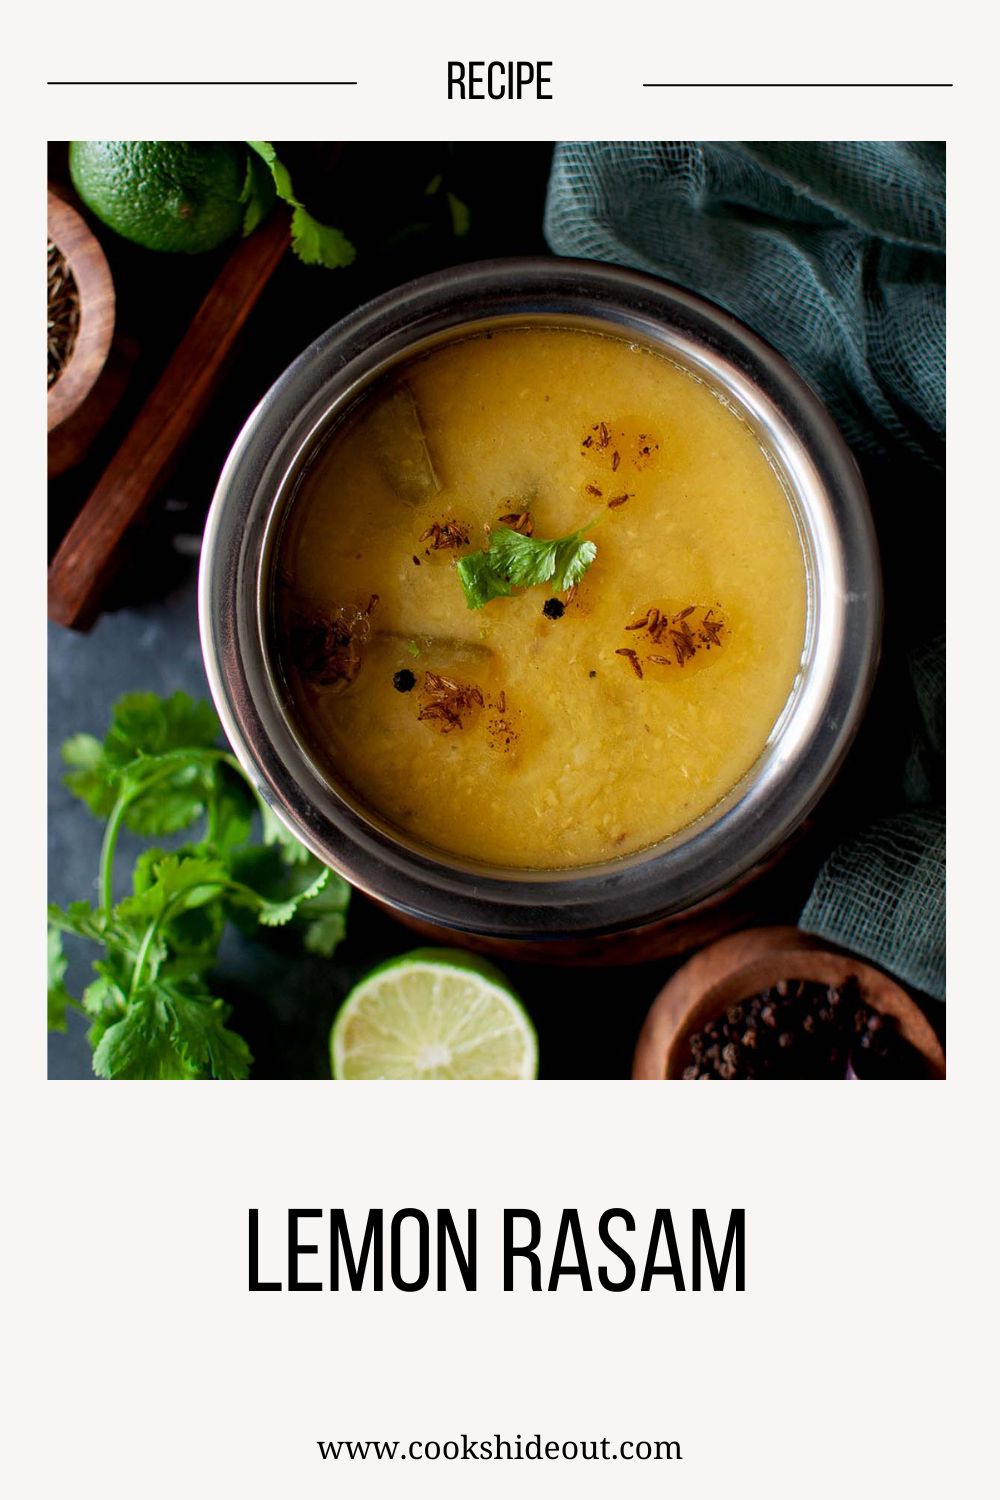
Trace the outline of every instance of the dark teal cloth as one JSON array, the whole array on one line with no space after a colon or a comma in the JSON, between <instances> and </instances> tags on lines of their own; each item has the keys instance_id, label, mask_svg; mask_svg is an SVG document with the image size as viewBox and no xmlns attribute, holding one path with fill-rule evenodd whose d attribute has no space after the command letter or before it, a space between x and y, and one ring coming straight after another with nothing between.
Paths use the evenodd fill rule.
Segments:
<instances>
[{"instance_id":1,"label":"dark teal cloth","mask_svg":"<svg viewBox=\"0 0 1000 1500\"><path fill-rule=\"evenodd\" d=\"M895 701L906 706L892 724L901 746L898 775L883 793L883 809L835 850L821 870L801 918L802 925L883 965L917 988L943 999L945 988L943 765L944 657L939 601L927 595L928 577L943 591L939 546L945 426L945 153L942 144L896 142L606 142L557 145L546 209L546 236L555 253L611 261L661 275L722 305L773 344L820 393L866 471L890 588L886 669Z\"/></svg>"}]
</instances>

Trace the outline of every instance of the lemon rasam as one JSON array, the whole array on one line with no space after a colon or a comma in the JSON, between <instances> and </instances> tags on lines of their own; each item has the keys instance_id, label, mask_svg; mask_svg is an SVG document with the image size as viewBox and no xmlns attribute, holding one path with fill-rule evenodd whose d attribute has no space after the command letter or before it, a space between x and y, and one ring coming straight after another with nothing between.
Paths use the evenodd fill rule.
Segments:
<instances>
[{"instance_id":1,"label":"lemon rasam","mask_svg":"<svg viewBox=\"0 0 1000 1500\"><path fill-rule=\"evenodd\" d=\"M806 577L798 534L785 492L752 430L714 391L660 354L615 337L567 329L526 327L459 339L412 361L375 386L335 429L301 477L278 539L272 611L275 654L291 718L323 773L386 823L439 850L505 867L565 868L613 859L655 844L707 813L755 763L789 696L799 667L805 631ZM483 604L468 583L486 576L500 592Z\"/></svg>"}]
</instances>

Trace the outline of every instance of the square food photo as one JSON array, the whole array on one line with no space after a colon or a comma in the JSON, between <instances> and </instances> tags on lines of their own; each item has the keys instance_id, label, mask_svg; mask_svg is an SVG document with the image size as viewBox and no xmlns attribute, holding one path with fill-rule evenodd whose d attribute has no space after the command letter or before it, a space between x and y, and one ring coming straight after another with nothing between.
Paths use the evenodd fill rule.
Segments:
<instances>
[{"instance_id":1,"label":"square food photo","mask_svg":"<svg viewBox=\"0 0 1000 1500\"><path fill-rule=\"evenodd\" d=\"M69 140L48 149L49 1071L50 1079L933 1080L945 1077L944 447L945 443L945 147L902 141L333 142Z\"/></svg>"}]
</instances>

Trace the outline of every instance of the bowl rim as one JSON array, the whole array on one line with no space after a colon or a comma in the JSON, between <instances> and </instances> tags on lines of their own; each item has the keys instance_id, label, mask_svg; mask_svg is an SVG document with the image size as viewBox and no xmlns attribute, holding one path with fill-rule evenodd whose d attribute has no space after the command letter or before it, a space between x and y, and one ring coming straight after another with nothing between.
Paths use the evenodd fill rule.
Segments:
<instances>
[{"instance_id":1,"label":"bowl rim","mask_svg":"<svg viewBox=\"0 0 1000 1500\"><path fill-rule=\"evenodd\" d=\"M806 818L841 766L870 693L878 658L883 598L874 528L861 475L837 428L814 392L769 345L715 305L665 281L604 263L533 257L469 263L409 282L358 308L318 338L277 380L245 423L220 476L205 530L199 586L201 641L211 692L235 754L278 817L312 852L368 894L425 922L489 936L545 939L615 932L661 920L716 894L764 860ZM811 586L805 667L759 761L714 808L679 833L637 854L582 868L551 871L501 869L419 846L332 784L311 761L289 722L270 674L266 619L273 537L306 457L369 383L406 358L460 333L519 323L595 327L676 353L738 405L783 478L799 523Z\"/></svg>"}]
</instances>

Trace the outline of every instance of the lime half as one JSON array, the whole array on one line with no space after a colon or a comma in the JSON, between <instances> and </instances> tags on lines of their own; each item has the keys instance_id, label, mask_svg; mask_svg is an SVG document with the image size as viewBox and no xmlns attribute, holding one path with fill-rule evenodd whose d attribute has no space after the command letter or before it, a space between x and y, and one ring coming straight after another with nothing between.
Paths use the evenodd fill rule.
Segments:
<instances>
[{"instance_id":1,"label":"lime half","mask_svg":"<svg viewBox=\"0 0 1000 1500\"><path fill-rule=\"evenodd\" d=\"M537 1039L530 1019L500 973L484 961L454 949L421 949L383 964L363 979L347 996L335 1020L331 1036L332 1073L337 1079L506 1080L533 1079L537 1074Z\"/></svg>"}]
</instances>

